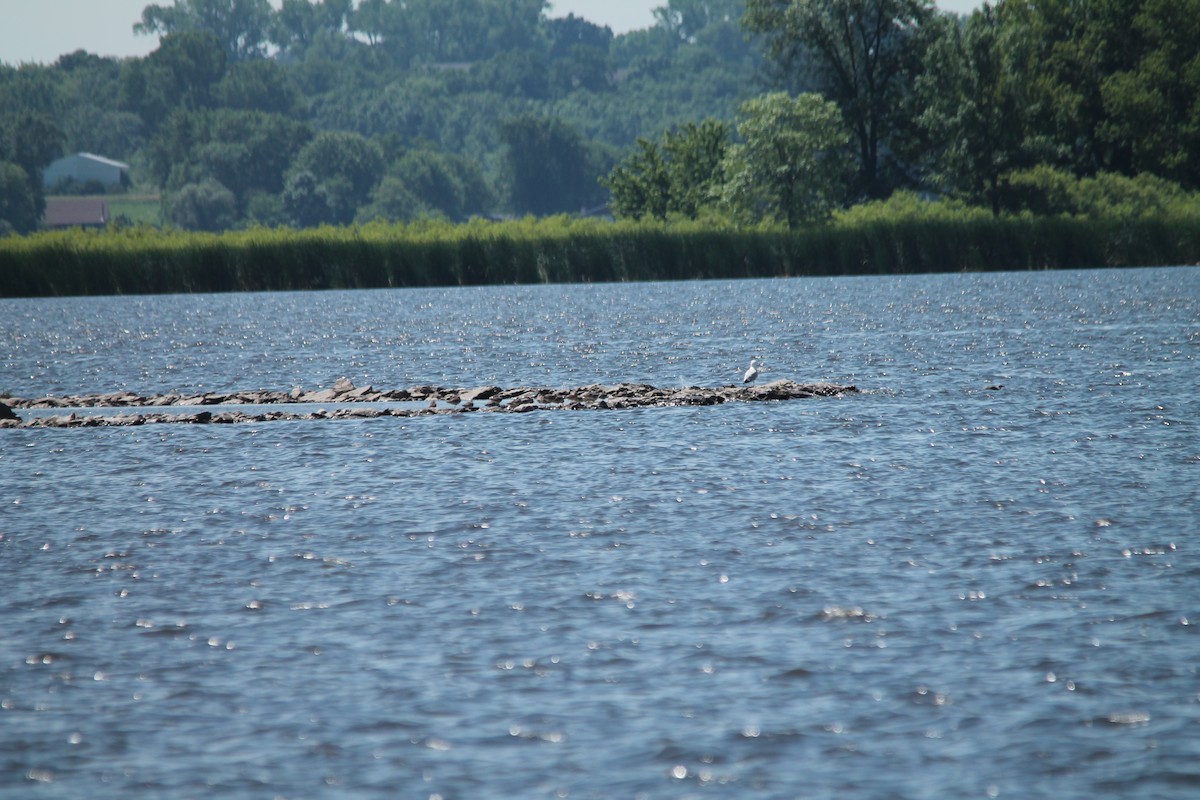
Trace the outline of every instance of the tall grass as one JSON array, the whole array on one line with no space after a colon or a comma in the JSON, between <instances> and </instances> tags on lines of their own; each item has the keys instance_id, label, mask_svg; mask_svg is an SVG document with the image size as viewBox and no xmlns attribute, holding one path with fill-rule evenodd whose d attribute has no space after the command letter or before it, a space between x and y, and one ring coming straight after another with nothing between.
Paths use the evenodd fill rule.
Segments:
<instances>
[{"instance_id":1,"label":"tall grass","mask_svg":"<svg viewBox=\"0 0 1200 800\"><path fill-rule=\"evenodd\" d=\"M304 230L258 229L220 234L189 233L145 227L88 231L50 232L0 239L0 297L321 289L556 282L585 282L873 274L1186 264L1200 263L1200 217L1109 220L1022 216L995 218L972 210L902 213L867 208L840 215L833 224L794 232L764 228L747 230L721 225L691 223L653 224L555 218L501 222L385 224Z\"/></svg>"}]
</instances>

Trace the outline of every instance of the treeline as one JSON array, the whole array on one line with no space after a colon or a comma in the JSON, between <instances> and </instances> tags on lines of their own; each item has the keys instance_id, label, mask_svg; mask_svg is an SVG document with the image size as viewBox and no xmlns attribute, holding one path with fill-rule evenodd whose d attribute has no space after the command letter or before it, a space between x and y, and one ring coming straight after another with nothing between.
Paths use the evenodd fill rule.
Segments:
<instances>
[{"instance_id":1,"label":"treeline","mask_svg":"<svg viewBox=\"0 0 1200 800\"><path fill-rule=\"evenodd\" d=\"M752 221L771 220L793 228L825 220L838 208L887 197L899 189L919 190L984 206L996 216L1007 213L1087 214L1093 206L1113 207L1112 198L1079 199L1080 190L1116 191L1134 205L1169 205L1200 186L1200 0L997 0L962 18L938 12L931 0L746 0L742 28L758 37L766 55L765 68L779 92L747 100L735 120L713 118L655 137L644 137L607 179L618 214L636 218L723 216Z\"/></svg>"},{"instance_id":2,"label":"treeline","mask_svg":"<svg viewBox=\"0 0 1200 800\"><path fill-rule=\"evenodd\" d=\"M294 230L280 228L209 234L139 227L88 232L78 230L0 239L0 297L335 289L498 284L749 278L1069 268L1195 263L1200 259L1200 214L1096 219L1025 214L999 217L958 203L929 203L902 192L886 202L866 204L838 215L831 224L790 231L774 226L752 228L704 223L607 222L561 216L496 223L478 220L461 225L435 221Z\"/></svg>"},{"instance_id":3,"label":"treeline","mask_svg":"<svg viewBox=\"0 0 1200 800\"><path fill-rule=\"evenodd\" d=\"M25 232L35 228L42 204L40 171L55 155L86 151L131 163L136 190L162 193L165 223L190 229L215 230L262 225L306 226L364 221L574 212L605 204L607 194L598 182L637 136L705 115L729 116L752 83L761 56L740 30L741 0L670 0L659 9L655 27L619 36L580 17L549 18L544 0L285 0L277 10L266 0L177 0L171 5L148 5L134 29L161 38L158 48L144 58L106 59L81 51L65 55L51 65L0 65L0 131L42 129L37 152L0 134L0 211L9 229Z\"/></svg>"},{"instance_id":4,"label":"treeline","mask_svg":"<svg viewBox=\"0 0 1200 800\"><path fill-rule=\"evenodd\" d=\"M619 36L578 16L551 20L545 0L284 0L277 11L267 0L178 0L146 7L135 29L162 39L146 58L114 60L76 51L49 65L0 66L0 228L32 231L42 208L40 169L59 152L89 151L129 161L139 186L162 192L164 222L180 228L215 231L268 227L556 214L607 208L620 219L699 220L709 226L777 225L795 231L831 221L843 210L908 191L982 207L991 214L1190 218L1200 178L1200 0L997 0L964 17L939 11L932 0L669 0L655 11L655 26Z\"/></svg>"}]
</instances>

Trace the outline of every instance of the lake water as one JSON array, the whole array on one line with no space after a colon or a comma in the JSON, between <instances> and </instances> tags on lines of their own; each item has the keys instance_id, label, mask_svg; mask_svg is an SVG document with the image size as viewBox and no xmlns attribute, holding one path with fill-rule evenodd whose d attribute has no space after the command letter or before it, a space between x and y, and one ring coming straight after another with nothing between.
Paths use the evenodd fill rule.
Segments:
<instances>
[{"instance_id":1,"label":"lake water","mask_svg":"<svg viewBox=\"0 0 1200 800\"><path fill-rule=\"evenodd\" d=\"M0 430L0 797L7 798L1041 798L1192 798L1200 788L1200 268L832 279L0 301L0 390L15 394L316 389L345 376L359 386L568 386L622 382L712 386L735 382L753 355L766 360L763 378L856 383L860 396L691 408L52 430Z\"/></svg>"}]
</instances>

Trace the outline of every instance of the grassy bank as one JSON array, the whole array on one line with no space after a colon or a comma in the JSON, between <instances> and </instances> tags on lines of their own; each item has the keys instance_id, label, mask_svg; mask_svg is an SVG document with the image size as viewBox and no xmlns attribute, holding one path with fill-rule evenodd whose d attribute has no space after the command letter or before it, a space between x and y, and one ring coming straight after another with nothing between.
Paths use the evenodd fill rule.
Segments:
<instances>
[{"instance_id":1,"label":"grassy bank","mask_svg":"<svg viewBox=\"0 0 1200 800\"><path fill-rule=\"evenodd\" d=\"M660 225L557 218L496 223L377 225L306 230L262 229L221 234L188 233L144 227L90 231L49 232L0 240L0 297L33 296L322 289L555 282L584 282L876 274L1188 264L1200 263L1200 218L1101 220L971 215L951 218L913 216L887 219L858 215L795 233L765 229L747 231L693 224Z\"/></svg>"}]
</instances>

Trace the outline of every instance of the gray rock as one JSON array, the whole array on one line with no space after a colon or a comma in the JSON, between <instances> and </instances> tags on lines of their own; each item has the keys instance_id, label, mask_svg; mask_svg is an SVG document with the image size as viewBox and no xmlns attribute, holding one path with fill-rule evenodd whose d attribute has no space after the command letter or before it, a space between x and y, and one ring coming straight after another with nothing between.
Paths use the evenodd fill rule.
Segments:
<instances>
[{"instance_id":1,"label":"gray rock","mask_svg":"<svg viewBox=\"0 0 1200 800\"><path fill-rule=\"evenodd\" d=\"M356 388L343 378L332 388L308 393L297 387L289 392L240 392L231 394L213 393L192 396L166 395L143 397L129 392L32 400L8 398L0 406L0 427L93 427L175 422L228 424L277 420L360 419L457 414L479 411L497 413L526 413L541 410L629 409L650 407L715 405L730 402L780 401L818 397L838 397L859 391L853 386L824 383L802 384L783 379L756 386L690 387L679 389L661 389L645 384L592 385L573 389L479 387L468 391L423 385L410 390L377 391L370 387ZM279 404L282 408L269 414L228 411L216 413L205 411L190 414L128 413L108 417L68 415L20 420L11 408L76 408L114 405L151 407L221 405L260 405ZM390 401L427 400L425 408L352 408L353 403ZM344 407L318 410L307 415L287 407L294 403L342 403ZM487 403L481 409L474 405L477 399Z\"/></svg>"}]
</instances>

